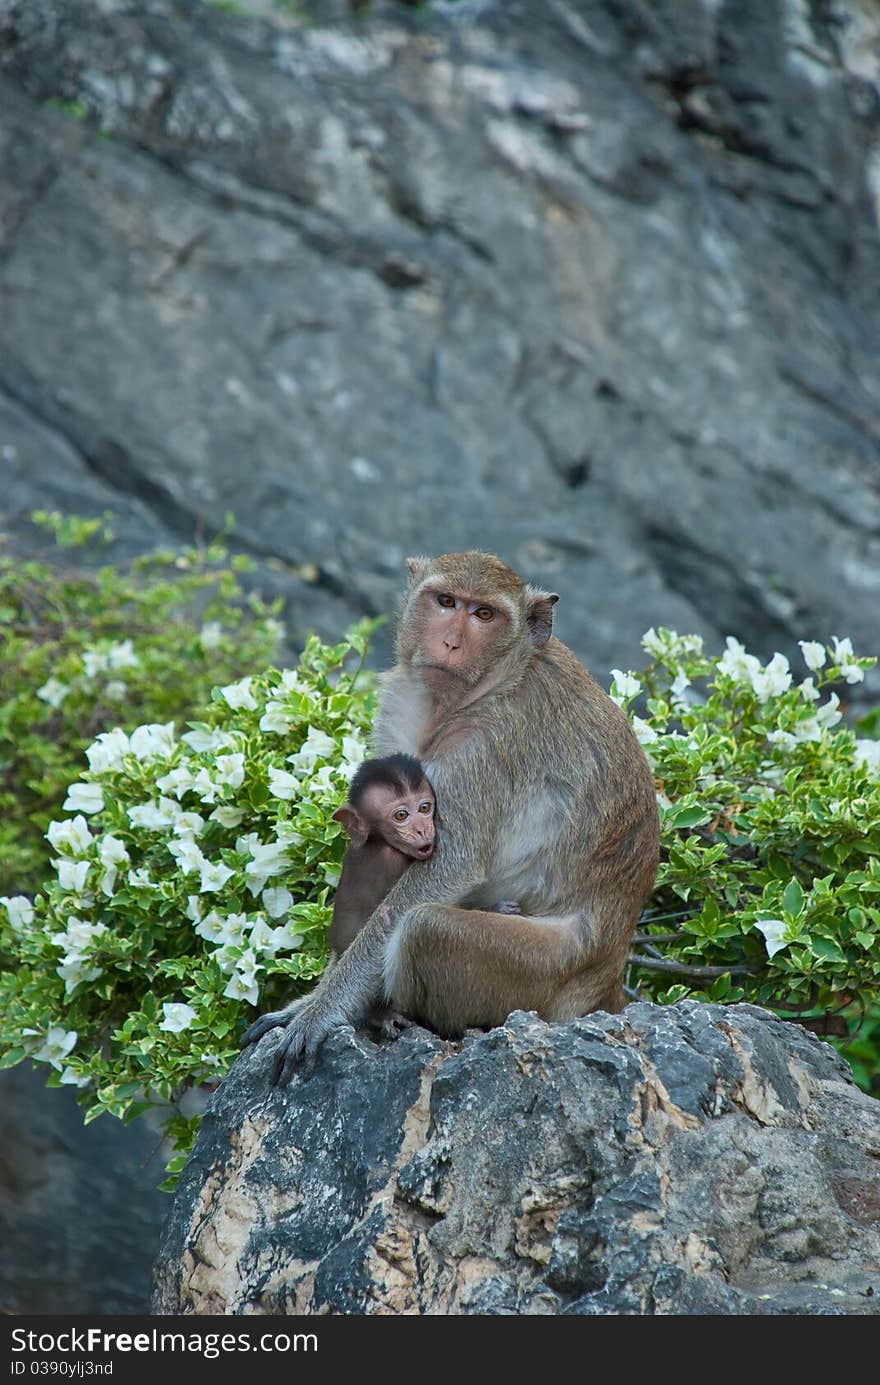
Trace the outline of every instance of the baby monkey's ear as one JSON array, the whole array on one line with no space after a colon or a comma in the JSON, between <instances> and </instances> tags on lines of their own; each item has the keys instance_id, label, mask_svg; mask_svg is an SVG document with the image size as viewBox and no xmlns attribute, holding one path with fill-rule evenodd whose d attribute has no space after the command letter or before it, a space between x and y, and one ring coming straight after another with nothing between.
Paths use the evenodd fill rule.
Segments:
<instances>
[{"instance_id":1,"label":"baby monkey's ear","mask_svg":"<svg viewBox=\"0 0 880 1385\"><path fill-rule=\"evenodd\" d=\"M405 559L405 564L412 579L416 579L419 575L430 566L432 560L425 556L412 556Z\"/></svg>"},{"instance_id":2,"label":"baby monkey's ear","mask_svg":"<svg viewBox=\"0 0 880 1385\"><path fill-rule=\"evenodd\" d=\"M360 847L364 845L369 835L367 828L360 814L348 804L344 804L333 813L332 818L341 824L355 846Z\"/></svg>"}]
</instances>

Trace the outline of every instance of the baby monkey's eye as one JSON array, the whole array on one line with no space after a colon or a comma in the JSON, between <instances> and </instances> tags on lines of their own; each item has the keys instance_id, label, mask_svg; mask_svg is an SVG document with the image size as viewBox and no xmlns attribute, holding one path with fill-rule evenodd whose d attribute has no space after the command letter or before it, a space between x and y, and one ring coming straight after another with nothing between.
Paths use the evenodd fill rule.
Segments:
<instances>
[{"instance_id":1,"label":"baby monkey's eye","mask_svg":"<svg viewBox=\"0 0 880 1385\"><path fill-rule=\"evenodd\" d=\"M437 600L440 605L445 608L452 608L455 604L455 598L446 593L437 593Z\"/></svg>"},{"instance_id":2,"label":"baby monkey's eye","mask_svg":"<svg viewBox=\"0 0 880 1385\"><path fill-rule=\"evenodd\" d=\"M419 812L428 815L433 811L433 803L429 801L424 801L419 806Z\"/></svg>"},{"instance_id":3,"label":"baby monkey's eye","mask_svg":"<svg viewBox=\"0 0 880 1385\"><path fill-rule=\"evenodd\" d=\"M408 816L407 810L402 807L394 810L393 817L396 822L402 822L406 820Z\"/></svg>"},{"instance_id":4,"label":"baby monkey's eye","mask_svg":"<svg viewBox=\"0 0 880 1385\"><path fill-rule=\"evenodd\" d=\"M482 621L488 621L493 619L495 613L493 608L489 606L481 606L474 611L475 616Z\"/></svg>"}]
</instances>

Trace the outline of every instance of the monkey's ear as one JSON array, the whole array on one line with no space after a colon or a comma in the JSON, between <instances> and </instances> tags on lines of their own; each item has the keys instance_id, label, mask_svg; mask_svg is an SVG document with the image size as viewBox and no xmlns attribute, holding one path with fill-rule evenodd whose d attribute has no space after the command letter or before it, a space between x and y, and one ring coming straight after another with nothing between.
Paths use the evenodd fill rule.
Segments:
<instances>
[{"instance_id":1,"label":"monkey's ear","mask_svg":"<svg viewBox=\"0 0 880 1385\"><path fill-rule=\"evenodd\" d=\"M422 556L412 556L405 560L406 566L411 576L414 577L421 571L428 567L431 561L428 557Z\"/></svg>"},{"instance_id":2,"label":"monkey's ear","mask_svg":"<svg viewBox=\"0 0 880 1385\"><path fill-rule=\"evenodd\" d=\"M531 643L536 647L541 647L547 642L552 632L552 608L559 599L558 594L542 592L530 587L527 590L526 618Z\"/></svg>"},{"instance_id":3,"label":"monkey's ear","mask_svg":"<svg viewBox=\"0 0 880 1385\"><path fill-rule=\"evenodd\" d=\"M364 845L368 836L368 832L359 813L348 804L344 804L333 813L332 818L340 823L343 827L355 846L360 847Z\"/></svg>"}]
</instances>

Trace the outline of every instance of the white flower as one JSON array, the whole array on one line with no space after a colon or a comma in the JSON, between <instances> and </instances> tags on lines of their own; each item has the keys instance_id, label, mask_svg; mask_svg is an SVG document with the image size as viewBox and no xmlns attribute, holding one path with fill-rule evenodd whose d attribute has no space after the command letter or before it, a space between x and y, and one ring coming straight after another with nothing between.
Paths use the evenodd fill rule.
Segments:
<instances>
[{"instance_id":1,"label":"white flower","mask_svg":"<svg viewBox=\"0 0 880 1385\"><path fill-rule=\"evenodd\" d=\"M335 741L328 735L318 729L310 727L305 741L299 751L287 757L288 762L292 764L296 770L300 770L307 773L312 771L318 759L323 758L335 757L337 749Z\"/></svg>"},{"instance_id":2,"label":"white flower","mask_svg":"<svg viewBox=\"0 0 880 1385\"><path fill-rule=\"evenodd\" d=\"M855 741L854 752L854 762L859 765L864 765L871 773L880 774L880 740L861 739Z\"/></svg>"},{"instance_id":3,"label":"white flower","mask_svg":"<svg viewBox=\"0 0 880 1385\"><path fill-rule=\"evenodd\" d=\"M285 735L289 730L292 723L291 715L286 710L282 702L274 700L267 703L266 710L259 722L260 730Z\"/></svg>"},{"instance_id":4,"label":"white flower","mask_svg":"<svg viewBox=\"0 0 880 1385\"><path fill-rule=\"evenodd\" d=\"M338 789L336 778L339 772L335 766L323 765L311 777L309 785L310 791L330 792L337 793Z\"/></svg>"},{"instance_id":5,"label":"white flower","mask_svg":"<svg viewBox=\"0 0 880 1385\"><path fill-rule=\"evenodd\" d=\"M275 937L276 930L269 927L263 918L259 918L252 927L249 938L249 944L252 949L273 957L278 947Z\"/></svg>"},{"instance_id":6,"label":"white flower","mask_svg":"<svg viewBox=\"0 0 880 1385\"><path fill-rule=\"evenodd\" d=\"M202 866L200 884L200 893L213 892L221 889L227 880L234 874L233 870L222 863L212 863L206 860Z\"/></svg>"},{"instance_id":7,"label":"white flower","mask_svg":"<svg viewBox=\"0 0 880 1385\"><path fill-rule=\"evenodd\" d=\"M274 797L284 800L290 800L297 796L301 793L300 781L296 776L280 769L270 767L268 772L269 786L270 791Z\"/></svg>"},{"instance_id":8,"label":"white flower","mask_svg":"<svg viewBox=\"0 0 880 1385\"><path fill-rule=\"evenodd\" d=\"M293 691L303 693L308 691L307 686L300 680L297 670L286 669L282 671L280 680L281 686L284 690L289 692Z\"/></svg>"},{"instance_id":9,"label":"white flower","mask_svg":"<svg viewBox=\"0 0 880 1385\"><path fill-rule=\"evenodd\" d=\"M213 804L222 787L212 779L209 772L205 767L198 771L193 780L192 788L199 796L202 803Z\"/></svg>"},{"instance_id":10,"label":"white flower","mask_svg":"<svg viewBox=\"0 0 880 1385\"><path fill-rule=\"evenodd\" d=\"M130 885L135 888L145 888L154 889L158 888L158 884L151 879L147 870L142 868L135 871L130 871L127 878Z\"/></svg>"},{"instance_id":11,"label":"white flower","mask_svg":"<svg viewBox=\"0 0 880 1385\"><path fill-rule=\"evenodd\" d=\"M274 944L275 950L296 950L303 945L302 924L291 920L286 924L273 930L274 934Z\"/></svg>"},{"instance_id":12,"label":"white flower","mask_svg":"<svg viewBox=\"0 0 880 1385\"><path fill-rule=\"evenodd\" d=\"M726 636L727 650L718 662L717 667L719 672L731 676L741 682L750 682L753 676L760 668L759 660L746 652L744 646L731 636Z\"/></svg>"},{"instance_id":13,"label":"white flower","mask_svg":"<svg viewBox=\"0 0 880 1385\"><path fill-rule=\"evenodd\" d=\"M34 910L31 901L23 895L8 897L0 897L0 904L5 906L9 923L14 931L19 931L30 926L34 917Z\"/></svg>"},{"instance_id":14,"label":"white flower","mask_svg":"<svg viewBox=\"0 0 880 1385\"><path fill-rule=\"evenodd\" d=\"M777 652L764 669L759 668L752 671L751 678L752 686L760 702L764 703L772 696L776 696L783 693L790 687L792 679L789 669L789 663L785 655Z\"/></svg>"},{"instance_id":15,"label":"white flower","mask_svg":"<svg viewBox=\"0 0 880 1385\"><path fill-rule=\"evenodd\" d=\"M57 851L64 847L69 847L73 855L82 855L90 848L94 841L85 819L81 814L70 820L52 822L49 826L46 836L53 848Z\"/></svg>"},{"instance_id":16,"label":"white flower","mask_svg":"<svg viewBox=\"0 0 880 1385\"><path fill-rule=\"evenodd\" d=\"M68 685L51 676L36 692L36 696L54 708L59 708L70 689Z\"/></svg>"},{"instance_id":17,"label":"white flower","mask_svg":"<svg viewBox=\"0 0 880 1385\"><path fill-rule=\"evenodd\" d=\"M201 628L199 637L203 650L207 651L215 649L219 646L223 636L223 632L222 627L219 622L213 621L204 623Z\"/></svg>"},{"instance_id":18,"label":"white flower","mask_svg":"<svg viewBox=\"0 0 880 1385\"><path fill-rule=\"evenodd\" d=\"M45 1041L41 1048L31 1055L35 1061L42 1061L47 1062L60 1071L62 1066L62 1059L68 1055L75 1045L77 1040L77 1031L66 1031L58 1026L53 1026L48 1029Z\"/></svg>"},{"instance_id":19,"label":"white flower","mask_svg":"<svg viewBox=\"0 0 880 1385\"><path fill-rule=\"evenodd\" d=\"M89 1085L91 1078L87 1075L77 1075L72 1068L68 1066L63 1069L60 1080L61 1085L72 1085L81 1088Z\"/></svg>"},{"instance_id":20,"label":"white flower","mask_svg":"<svg viewBox=\"0 0 880 1385\"><path fill-rule=\"evenodd\" d=\"M211 954L214 960L222 972L227 975L231 975L235 969L237 960L236 955L237 949L233 949L226 946L221 946Z\"/></svg>"},{"instance_id":21,"label":"white flower","mask_svg":"<svg viewBox=\"0 0 880 1385\"><path fill-rule=\"evenodd\" d=\"M218 821L225 827L230 828L234 828L238 826L244 818L244 814L243 810L238 809L226 806L218 806L210 815L210 819Z\"/></svg>"},{"instance_id":22,"label":"white flower","mask_svg":"<svg viewBox=\"0 0 880 1385\"><path fill-rule=\"evenodd\" d=\"M261 901L268 915L272 918L277 918L288 912L293 905L293 896L284 886L264 889L261 895Z\"/></svg>"},{"instance_id":23,"label":"white flower","mask_svg":"<svg viewBox=\"0 0 880 1385\"><path fill-rule=\"evenodd\" d=\"M226 919L215 910L211 910L205 917L196 922L195 933L209 942L220 945L225 944L228 940L226 934Z\"/></svg>"},{"instance_id":24,"label":"white flower","mask_svg":"<svg viewBox=\"0 0 880 1385\"><path fill-rule=\"evenodd\" d=\"M864 680L864 671L851 661L855 657L850 638L840 640L834 635L832 641L834 646L833 653L834 662L840 667L840 671L848 684L858 683Z\"/></svg>"},{"instance_id":25,"label":"white flower","mask_svg":"<svg viewBox=\"0 0 880 1385\"><path fill-rule=\"evenodd\" d=\"M772 957L789 943L782 940L785 932L785 923L781 920L775 919L757 920L754 925L757 930L763 934L768 957Z\"/></svg>"},{"instance_id":26,"label":"white flower","mask_svg":"<svg viewBox=\"0 0 880 1385\"><path fill-rule=\"evenodd\" d=\"M808 677L801 682L798 686L798 692L803 699L808 702L813 702L818 700L821 694L815 686L812 677Z\"/></svg>"},{"instance_id":27,"label":"white flower","mask_svg":"<svg viewBox=\"0 0 880 1385\"><path fill-rule=\"evenodd\" d=\"M633 716L632 721L633 728L637 739L642 746L656 742L658 739L658 733L648 722L637 716Z\"/></svg>"},{"instance_id":28,"label":"white flower","mask_svg":"<svg viewBox=\"0 0 880 1385\"><path fill-rule=\"evenodd\" d=\"M171 770L156 781L158 787L168 793L173 793L178 801L191 789L195 787L195 778L185 761Z\"/></svg>"},{"instance_id":29,"label":"white flower","mask_svg":"<svg viewBox=\"0 0 880 1385\"><path fill-rule=\"evenodd\" d=\"M57 871L59 884L64 891L79 893L83 890L90 867L89 861L77 861L65 859L56 859L53 863Z\"/></svg>"},{"instance_id":30,"label":"white flower","mask_svg":"<svg viewBox=\"0 0 880 1385\"><path fill-rule=\"evenodd\" d=\"M67 797L62 806L64 810L74 812L81 812L89 815L100 811L104 805L103 792L99 784L79 782L69 786Z\"/></svg>"},{"instance_id":31,"label":"white flower","mask_svg":"<svg viewBox=\"0 0 880 1385\"><path fill-rule=\"evenodd\" d=\"M174 816L168 807L162 807L173 801L162 798L158 807L152 803L137 805L127 810L128 817L133 826L156 830L170 826L174 820Z\"/></svg>"},{"instance_id":32,"label":"white flower","mask_svg":"<svg viewBox=\"0 0 880 1385\"><path fill-rule=\"evenodd\" d=\"M240 972L236 971L224 989L223 993L227 998L245 1000L254 1005L259 1001L259 988L256 981L248 982Z\"/></svg>"},{"instance_id":33,"label":"white flower","mask_svg":"<svg viewBox=\"0 0 880 1385\"><path fill-rule=\"evenodd\" d=\"M662 654L665 648L654 627L652 627L642 635L641 643L643 648L648 652L656 656Z\"/></svg>"},{"instance_id":34,"label":"white flower","mask_svg":"<svg viewBox=\"0 0 880 1385\"><path fill-rule=\"evenodd\" d=\"M273 617L267 617L263 624L265 632L276 645L285 632L285 626L282 622Z\"/></svg>"},{"instance_id":35,"label":"white flower","mask_svg":"<svg viewBox=\"0 0 880 1385\"><path fill-rule=\"evenodd\" d=\"M690 681L683 670L679 670L670 688L672 699L675 704L686 704L686 700L684 697L685 690L691 686Z\"/></svg>"},{"instance_id":36,"label":"white flower","mask_svg":"<svg viewBox=\"0 0 880 1385\"><path fill-rule=\"evenodd\" d=\"M129 667L137 667L140 662L134 651L132 641L129 639L124 641L115 643L109 646L106 654L108 669L113 671Z\"/></svg>"},{"instance_id":37,"label":"white flower","mask_svg":"<svg viewBox=\"0 0 880 1385\"><path fill-rule=\"evenodd\" d=\"M363 762L367 752L366 745L360 737L353 735L344 735L342 739L342 756L347 770L353 771Z\"/></svg>"},{"instance_id":38,"label":"white flower","mask_svg":"<svg viewBox=\"0 0 880 1385\"><path fill-rule=\"evenodd\" d=\"M149 759L167 755L173 751L175 746L174 721L163 724L152 723L139 726L131 733L130 742L132 752L139 759Z\"/></svg>"},{"instance_id":39,"label":"white flower","mask_svg":"<svg viewBox=\"0 0 880 1385\"><path fill-rule=\"evenodd\" d=\"M226 686L220 689L221 694L230 708L237 709L256 710L258 705L256 700L251 691L252 676Z\"/></svg>"},{"instance_id":40,"label":"white flower","mask_svg":"<svg viewBox=\"0 0 880 1385\"><path fill-rule=\"evenodd\" d=\"M167 844L168 851L176 860L179 869L184 875L202 871L207 863L200 849L193 839L188 837L176 838Z\"/></svg>"},{"instance_id":41,"label":"white flower","mask_svg":"<svg viewBox=\"0 0 880 1385\"><path fill-rule=\"evenodd\" d=\"M178 1033L189 1027L197 1014L196 1010L188 1004L173 1002L163 1002L163 1020L158 1029L173 1033Z\"/></svg>"},{"instance_id":42,"label":"white flower","mask_svg":"<svg viewBox=\"0 0 880 1385\"><path fill-rule=\"evenodd\" d=\"M283 843L274 842L263 845L255 844L250 847L252 859L245 867L245 874L251 894L256 895L262 892L268 879L283 872L289 864L289 857Z\"/></svg>"},{"instance_id":43,"label":"white flower","mask_svg":"<svg viewBox=\"0 0 880 1385\"><path fill-rule=\"evenodd\" d=\"M65 982L65 995L69 996L80 984L94 980L102 974L102 967L87 965L80 957L74 957L69 960L66 960L56 967L56 973Z\"/></svg>"},{"instance_id":44,"label":"white flower","mask_svg":"<svg viewBox=\"0 0 880 1385\"><path fill-rule=\"evenodd\" d=\"M116 866L111 865L105 869L100 882L100 889L103 894L108 897L112 897L114 893L116 881L118 877L118 870Z\"/></svg>"},{"instance_id":45,"label":"white flower","mask_svg":"<svg viewBox=\"0 0 880 1385\"><path fill-rule=\"evenodd\" d=\"M123 842L111 834L106 834L99 843L99 858L102 864L106 867L130 862L128 852Z\"/></svg>"},{"instance_id":46,"label":"white flower","mask_svg":"<svg viewBox=\"0 0 880 1385\"><path fill-rule=\"evenodd\" d=\"M213 731L205 729L196 728L182 735L180 739L188 745L197 753L210 753L227 748L234 744L234 740L229 734L218 729Z\"/></svg>"},{"instance_id":47,"label":"white flower","mask_svg":"<svg viewBox=\"0 0 880 1385\"><path fill-rule=\"evenodd\" d=\"M244 778L244 753L219 755L216 761L217 775L219 782L232 788L240 788Z\"/></svg>"},{"instance_id":48,"label":"white flower","mask_svg":"<svg viewBox=\"0 0 880 1385\"><path fill-rule=\"evenodd\" d=\"M252 949L248 948L243 952L236 965L236 968L248 982L252 982L257 972L263 969Z\"/></svg>"},{"instance_id":49,"label":"white flower","mask_svg":"<svg viewBox=\"0 0 880 1385\"><path fill-rule=\"evenodd\" d=\"M105 924L91 924L72 915L68 920L66 930L52 935L50 940L54 945L64 949L67 955L65 960L78 959L87 954L93 945L94 939L107 932Z\"/></svg>"},{"instance_id":50,"label":"white flower","mask_svg":"<svg viewBox=\"0 0 880 1385\"><path fill-rule=\"evenodd\" d=\"M620 706L625 701L637 695L641 690L641 683L632 673L626 673L619 669L611 669L613 681L612 688L610 695L613 701Z\"/></svg>"},{"instance_id":51,"label":"white flower","mask_svg":"<svg viewBox=\"0 0 880 1385\"><path fill-rule=\"evenodd\" d=\"M105 653L95 650L85 650L82 655L85 673L88 678L93 678L99 673L107 672L109 668L107 656Z\"/></svg>"},{"instance_id":52,"label":"white flower","mask_svg":"<svg viewBox=\"0 0 880 1385\"><path fill-rule=\"evenodd\" d=\"M805 663L809 669L816 671L824 666L826 659L826 650L820 642L800 640L799 643Z\"/></svg>"},{"instance_id":53,"label":"white flower","mask_svg":"<svg viewBox=\"0 0 880 1385\"><path fill-rule=\"evenodd\" d=\"M176 814L172 826L173 833L178 836L200 836L205 826L205 820L197 813L184 811Z\"/></svg>"},{"instance_id":54,"label":"white flower","mask_svg":"<svg viewBox=\"0 0 880 1385\"><path fill-rule=\"evenodd\" d=\"M822 728L816 716L798 720L795 726L793 734L797 742L819 741L822 736Z\"/></svg>"},{"instance_id":55,"label":"white flower","mask_svg":"<svg viewBox=\"0 0 880 1385\"><path fill-rule=\"evenodd\" d=\"M198 923L201 919L201 901L199 895L191 895L187 897L187 907L185 911L185 916L194 923Z\"/></svg>"},{"instance_id":56,"label":"white flower","mask_svg":"<svg viewBox=\"0 0 880 1385\"><path fill-rule=\"evenodd\" d=\"M839 697L832 692L828 702L819 707L816 712L815 717L820 726L829 728L839 723L842 719L842 714L839 710Z\"/></svg>"},{"instance_id":57,"label":"white flower","mask_svg":"<svg viewBox=\"0 0 880 1385\"><path fill-rule=\"evenodd\" d=\"M118 727L113 730L99 734L85 752L91 769L96 774L119 768L125 755L130 752L130 742L125 732Z\"/></svg>"},{"instance_id":58,"label":"white flower","mask_svg":"<svg viewBox=\"0 0 880 1385\"><path fill-rule=\"evenodd\" d=\"M767 739L770 743L779 745L786 749L792 749L798 742L798 737L791 733L783 730L775 730L768 733Z\"/></svg>"},{"instance_id":59,"label":"white flower","mask_svg":"<svg viewBox=\"0 0 880 1385\"><path fill-rule=\"evenodd\" d=\"M108 681L104 688L104 694L107 699L111 701L122 701L127 697L128 691L127 685L121 680L116 679ZM90 1079L86 1078L86 1082Z\"/></svg>"}]
</instances>

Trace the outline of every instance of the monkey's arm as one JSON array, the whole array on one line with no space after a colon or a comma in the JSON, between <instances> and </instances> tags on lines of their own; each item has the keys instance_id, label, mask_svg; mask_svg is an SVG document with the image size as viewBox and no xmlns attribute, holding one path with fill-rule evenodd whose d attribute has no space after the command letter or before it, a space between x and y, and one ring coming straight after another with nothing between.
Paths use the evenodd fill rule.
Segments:
<instances>
[{"instance_id":1,"label":"monkey's arm","mask_svg":"<svg viewBox=\"0 0 880 1385\"><path fill-rule=\"evenodd\" d=\"M287 1085L301 1057L311 1062L321 1042L334 1027L359 1021L380 994L385 944L400 918L409 910L423 903L456 903L486 880L485 843L491 839L484 816L478 824L473 821L473 798L467 804L456 802L448 823L440 823L437 850L429 862L412 864L335 964L325 972L315 990L284 1011L264 1015L248 1028L242 1039L242 1047L257 1041L272 1027L286 1027L286 1034L276 1050L272 1082ZM460 798L455 789L477 781L472 777L485 771L471 762L463 775L451 774L442 791L446 802Z\"/></svg>"}]
</instances>

